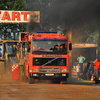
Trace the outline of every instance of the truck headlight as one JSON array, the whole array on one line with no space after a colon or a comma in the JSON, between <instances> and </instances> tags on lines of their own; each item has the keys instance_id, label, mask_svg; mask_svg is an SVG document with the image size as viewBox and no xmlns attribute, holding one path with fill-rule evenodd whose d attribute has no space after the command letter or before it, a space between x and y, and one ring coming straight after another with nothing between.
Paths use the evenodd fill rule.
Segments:
<instances>
[{"instance_id":1,"label":"truck headlight","mask_svg":"<svg viewBox=\"0 0 100 100\"><path fill-rule=\"evenodd\" d=\"M66 69L62 69L62 72L66 72Z\"/></svg>"},{"instance_id":2,"label":"truck headlight","mask_svg":"<svg viewBox=\"0 0 100 100\"><path fill-rule=\"evenodd\" d=\"M37 72L37 69L33 69L33 72Z\"/></svg>"}]
</instances>

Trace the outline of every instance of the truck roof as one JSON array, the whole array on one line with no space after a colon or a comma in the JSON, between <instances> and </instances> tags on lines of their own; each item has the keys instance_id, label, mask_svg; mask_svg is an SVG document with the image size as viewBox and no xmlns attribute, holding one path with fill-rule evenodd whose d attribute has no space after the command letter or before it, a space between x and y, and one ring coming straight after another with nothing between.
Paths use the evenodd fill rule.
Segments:
<instances>
[{"instance_id":1,"label":"truck roof","mask_svg":"<svg viewBox=\"0 0 100 100\"><path fill-rule=\"evenodd\" d=\"M33 40L45 40L43 39L48 40L67 40L67 37L63 36L62 34L52 33L33 33Z\"/></svg>"},{"instance_id":2,"label":"truck roof","mask_svg":"<svg viewBox=\"0 0 100 100\"><path fill-rule=\"evenodd\" d=\"M59 34L56 32L41 32L33 33L23 32L19 32L19 41L22 42L27 42L28 40L28 36L30 35L32 39L33 37L33 40L66 40L67 41L68 40L67 37L61 34Z\"/></svg>"}]
</instances>

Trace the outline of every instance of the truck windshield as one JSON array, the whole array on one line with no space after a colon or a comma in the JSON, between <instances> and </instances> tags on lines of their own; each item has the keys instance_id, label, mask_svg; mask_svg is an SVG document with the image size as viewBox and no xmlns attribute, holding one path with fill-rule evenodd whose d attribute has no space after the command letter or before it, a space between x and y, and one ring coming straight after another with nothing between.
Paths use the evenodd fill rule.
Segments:
<instances>
[{"instance_id":1,"label":"truck windshield","mask_svg":"<svg viewBox=\"0 0 100 100\"><path fill-rule=\"evenodd\" d=\"M62 40L58 41L32 41L32 54L67 54L67 46L66 43L67 45L66 41L60 41Z\"/></svg>"},{"instance_id":2,"label":"truck windshield","mask_svg":"<svg viewBox=\"0 0 100 100\"><path fill-rule=\"evenodd\" d=\"M16 43L12 42L6 42L5 45L6 43L5 47L6 45L6 52L9 54L15 54L17 49L16 45L17 47L17 43L15 42Z\"/></svg>"}]
</instances>

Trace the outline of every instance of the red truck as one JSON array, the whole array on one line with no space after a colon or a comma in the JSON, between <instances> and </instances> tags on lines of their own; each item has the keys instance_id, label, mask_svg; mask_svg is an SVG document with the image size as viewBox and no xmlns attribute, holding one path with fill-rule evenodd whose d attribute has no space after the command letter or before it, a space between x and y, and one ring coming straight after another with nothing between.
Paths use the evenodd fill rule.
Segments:
<instances>
[{"instance_id":1,"label":"red truck","mask_svg":"<svg viewBox=\"0 0 100 100\"><path fill-rule=\"evenodd\" d=\"M24 79L28 79L28 81L30 84L35 82L35 79L49 79L53 82L61 83L59 82L63 81L66 81L67 83L67 79L69 75L69 54L72 49L72 46L71 39L68 39L67 37L60 33L54 32L39 32L35 33L25 33L20 36L20 40L22 41L26 41L28 45L27 44L27 49L28 55L27 59L24 63L23 73ZM70 36L71 32L70 34L69 32L69 38Z\"/></svg>"}]
</instances>

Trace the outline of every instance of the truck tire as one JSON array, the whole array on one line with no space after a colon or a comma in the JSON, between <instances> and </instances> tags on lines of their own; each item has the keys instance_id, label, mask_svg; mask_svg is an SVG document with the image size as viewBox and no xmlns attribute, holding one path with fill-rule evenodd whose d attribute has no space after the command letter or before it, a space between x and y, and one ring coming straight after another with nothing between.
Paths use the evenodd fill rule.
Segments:
<instances>
[{"instance_id":1,"label":"truck tire","mask_svg":"<svg viewBox=\"0 0 100 100\"><path fill-rule=\"evenodd\" d=\"M52 79L51 82L56 84L60 84L61 80L62 79Z\"/></svg>"},{"instance_id":2,"label":"truck tire","mask_svg":"<svg viewBox=\"0 0 100 100\"><path fill-rule=\"evenodd\" d=\"M62 79L60 83L63 84L67 84L67 78L63 78L65 79Z\"/></svg>"},{"instance_id":3,"label":"truck tire","mask_svg":"<svg viewBox=\"0 0 100 100\"><path fill-rule=\"evenodd\" d=\"M95 80L95 84L98 84L98 80Z\"/></svg>"},{"instance_id":4,"label":"truck tire","mask_svg":"<svg viewBox=\"0 0 100 100\"><path fill-rule=\"evenodd\" d=\"M34 84L35 83L35 79L30 77L29 75L28 80L29 84Z\"/></svg>"}]
</instances>

